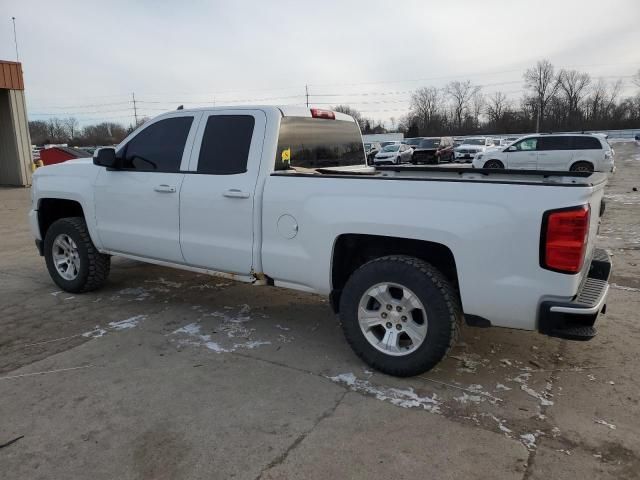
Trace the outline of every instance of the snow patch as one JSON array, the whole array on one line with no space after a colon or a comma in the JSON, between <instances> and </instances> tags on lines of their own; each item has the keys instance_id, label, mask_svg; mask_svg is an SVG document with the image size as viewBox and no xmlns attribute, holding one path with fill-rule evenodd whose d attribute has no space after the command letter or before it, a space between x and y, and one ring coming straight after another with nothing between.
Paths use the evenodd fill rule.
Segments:
<instances>
[{"instance_id":1,"label":"snow patch","mask_svg":"<svg viewBox=\"0 0 640 480\"><path fill-rule=\"evenodd\" d=\"M131 317L127 319L116 322L109 322L108 326L117 331L122 330L134 328L138 326L139 322L145 319L147 315L136 315L138 316Z\"/></svg>"},{"instance_id":2,"label":"snow patch","mask_svg":"<svg viewBox=\"0 0 640 480\"><path fill-rule=\"evenodd\" d=\"M344 373L331 377L326 377L335 382L346 385L352 390L358 392L373 395L376 399L390 403L403 408L421 408L432 413L441 413L440 408L441 403L437 398L435 392L432 397L422 397L415 393L413 388L402 389L372 385L369 381L359 379L352 373Z\"/></svg>"},{"instance_id":3,"label":"snow patch","mask_svg":"<svg viewBox=\"0 0 640 480\"><path fill-rule=\"evenodd\" d=\"M612 288L620 290L636 292L640 292L640 288L631 287L627 286L619 285L615 283L612 283L610 284L611 288Z\"/></svg>"},{"instance_id":4,"label":"snow patch","mask_svg":"<svg viewBox=\"0 0 640 480\"><path fill-rule=\"evenodd\" d=\"M602 419L595 419L594 422L605 426L612 430L616 430L617 426L613 424L606 421Z\"/></svg>"},{"instance_id":5,"label":"snow patch","mask_svg":"<svg viewBox=\"0 0 640 480\"><path fill-rule=\"evenodd\" d=\"M524 434L520 435L520 441L530 450L532 450L536 448L536 437L535 435L531 433L526 433L528 434Z\"/></svg>"},{"instance_id":6,"label":"snow patch","mask_svg":"<svg viewBox=\"0 0 640 480\"><path fill-rule=\"evenodd\" d=\"M175 282L167 280L162 277L157 278L159 279L151 280L145 280L145 283L155 283L168 287L174 288L178 288L182 287L182 283L178 282Z\"/></svg>"},{"instance_id":7,"label":"snow patch","mask_svg":"<svg viewBox=\"0 0 640 480\"><path fill-rule=\"evenodd\" d=\"M463 392L463 394L459 397L454 397L454 401L455 400L463 404L472 403L479 403L484 402L485 398L479 395L470 395L465 392Z\"/></svg>"},{"instance_id":8,"label":"snow patch","mask_svg":"<svg viewBox=\"0 0 640 480\"><path fill-rule=\"evenodd\" d=\"M83 333L82 336L88 338L99 338L105 335L107 332L106 330L101 328L97 325L94 330L86 332Z\"/></svg>"},{"instance_id":9,"label":"snow patch","mask_svg":"<svg viewBox=\"0 0 640 480\"><path fill-rule=\"evenodd\" d=\"M141 287L137 287L135 288L129 288L123 289L118 292L119 295L132 296L136 297L135 300L139 301L143 300L151 295L147 290Z\"/></svg>"},{"instance_id":10,"label":"snow patch","mask_svg":"<svg viewBox=\"0 0 640 480\"><path fill-rule=\"evenodd\" d=\"M185 325L172 332L172 335L179 335L187 338L178 339L178 344L187 345L203 346L208 349L217 353L230 353L242 348L247 349L254 349L264 345L270 345L271 341L253 340L248 340L245 342L235 343L231 346L225 346L218 342L212 340L211 335L207 334L202 334L201 325L196 322ZM234 319L222 314L217 315L209 314L210 316L223 317L223 323L220 329L226 333L228 338L242 337L248 338L254 330L242 327L239 323L234 323Z\"/></svg>"}]
</instances>

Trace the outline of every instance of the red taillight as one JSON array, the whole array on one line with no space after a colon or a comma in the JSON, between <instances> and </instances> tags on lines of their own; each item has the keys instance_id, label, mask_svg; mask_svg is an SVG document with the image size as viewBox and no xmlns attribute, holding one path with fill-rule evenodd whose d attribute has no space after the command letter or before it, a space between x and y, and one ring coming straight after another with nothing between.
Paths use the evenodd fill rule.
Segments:
<instances>
[{"instance_id":1,"label":"red taillight","mask_svg":"<svg viewBox=\"0 0 640 480\"><path fill-rule=\"evenodd\" d=\"M582 266L586 250L589 228L590 208L587 204L583 206L546 212L543 221L541 245L541 266L554 271L573 274L579 272Z\"/></svg>"},{"instance_id":2,"label":"red taillight","mask_svg":"<svg viewBox=\"0 0 640 480\"><path fill-rule=\"evenodd\" d=\"M335 114L333 111L321 109L313 108L311 110L310 108L312 118L317 118L330 119L335 120Z\"/></svg>"}]
</instances>

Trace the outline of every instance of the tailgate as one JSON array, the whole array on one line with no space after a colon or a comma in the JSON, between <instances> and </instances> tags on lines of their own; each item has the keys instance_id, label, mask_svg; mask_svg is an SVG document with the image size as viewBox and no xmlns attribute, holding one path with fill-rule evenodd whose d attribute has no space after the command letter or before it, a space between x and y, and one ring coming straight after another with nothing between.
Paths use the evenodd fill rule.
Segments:
<instances>
[{"instance_id":1,"label":"tailgate","mask_svg":"<svg viewBox=\"0 0 640 480\"><path fill-rule=\"evenodd\" d=\"M585 262L581 274L581 279L586 278L596 246L596 238L598 233L601 220L601 216L604 211L604 199L603 201L605 183L601 183L593 187L591 198L588 201L590 208L590 223L588 236L587 249L585 256Z\"/></svg>"}]
</instances>

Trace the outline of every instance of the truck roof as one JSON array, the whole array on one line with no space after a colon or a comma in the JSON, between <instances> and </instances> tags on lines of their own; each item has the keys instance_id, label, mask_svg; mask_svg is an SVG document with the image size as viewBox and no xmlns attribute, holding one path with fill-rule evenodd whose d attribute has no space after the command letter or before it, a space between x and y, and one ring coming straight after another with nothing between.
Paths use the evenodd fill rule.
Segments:
<instances>
[{"instance_id":1,"label":"truck roof","mask_svg":"<svg viewBox=\"0 0 640 480\"><path fill-rule=\"evenodd\" d=\"M225 106L220 106L202 107L179 110L183 112L216 111L231 110L258 110L270 111L275 113L279 113L283 116L290 117L312 117L311 111L311 107L306 107L291 105L241 105ZM355 122L354 118L349 115L327 109L321 109L321 110L333 112L336 120L348 121ZM163 113L157 116L161 116L166 114L176 112L174 110Z\"/></svg>"}]
</instances>

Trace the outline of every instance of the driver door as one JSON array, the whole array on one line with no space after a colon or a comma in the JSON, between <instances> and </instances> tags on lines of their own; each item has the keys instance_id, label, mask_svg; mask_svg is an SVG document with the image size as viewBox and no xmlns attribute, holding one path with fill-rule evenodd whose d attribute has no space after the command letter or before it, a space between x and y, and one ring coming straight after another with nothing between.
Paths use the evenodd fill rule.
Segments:
<instances>
[{"instance_id":1,"label":"driver door","mask_svg":"<svg viewBox=\"0 0 640 480\"><path fill-rule=\"evenodd\" d=\"M538 137L532 137L530 138L526 138L508 147L506 151L507 155L506 156L507 163L505 166L510 169L522 169L533 170L537 169L538 159L537 145L538 143Z\"/></svg>"},{"instance_id":2,"label":"driver door","mask_svg":"<svg viewBox=\"0 0 640 480\"><path fill-rule=\"evenodd\" d=\"M137 131L121 145L117 152L119 169L101 169L95 183L95 200L97 233L105 250L175 263L184 263L179 241L179 210L180 192L190 157L191 149L201 114L175 112L150 122Z\"/></svg>"}]
</instances>

